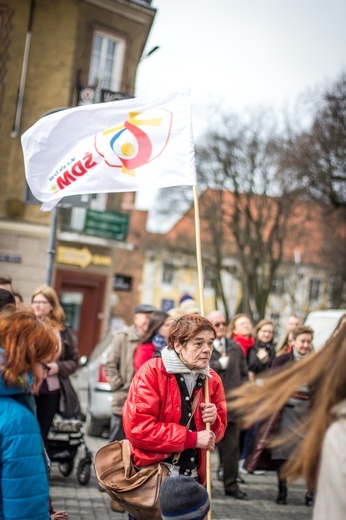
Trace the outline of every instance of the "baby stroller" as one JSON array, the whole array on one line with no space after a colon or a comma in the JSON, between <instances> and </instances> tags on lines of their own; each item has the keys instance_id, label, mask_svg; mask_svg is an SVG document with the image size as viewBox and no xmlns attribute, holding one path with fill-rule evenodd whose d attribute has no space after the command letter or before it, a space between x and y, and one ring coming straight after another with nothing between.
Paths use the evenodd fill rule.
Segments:
<instances>
[{"instance_id":1,"label":"baby stroller","mask_svg":"<svg viewBox=\"0 0 346 520\"><path fill-rule=\"evenodd\" d=\"M85 441L82 422L78 419L65 419L59 415L55 415L48 437L48 444L47 449L49 458L52 463L57 462L60 473L66 477L72 473L79 447L83 447L84 451L83 455L79 460L76 473L77 480L79 484L84 486L88 484L91 474L92 455L87 446Z\"/></svg>"}]
</instances>

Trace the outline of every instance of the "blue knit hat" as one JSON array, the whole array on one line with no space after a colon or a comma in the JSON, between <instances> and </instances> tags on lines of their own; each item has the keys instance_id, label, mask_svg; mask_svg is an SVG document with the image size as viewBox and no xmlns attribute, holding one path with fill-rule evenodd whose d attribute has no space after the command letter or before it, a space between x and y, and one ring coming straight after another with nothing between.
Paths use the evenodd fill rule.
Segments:
<instances>
[{"instance_id":1,"label":"blue knit hat","mask_svg":"<svg viewBox=\"0 0 346 520\"><path fill-rule=\"evenodd\" d=\"M160 503L161 515L163 520L201 520L207 517L210 507L210 503L208 494L205 488L196 482L194 478L180 475L179 476L166 478L161 485L160 496Z\"/></svg>"}]
</instances>

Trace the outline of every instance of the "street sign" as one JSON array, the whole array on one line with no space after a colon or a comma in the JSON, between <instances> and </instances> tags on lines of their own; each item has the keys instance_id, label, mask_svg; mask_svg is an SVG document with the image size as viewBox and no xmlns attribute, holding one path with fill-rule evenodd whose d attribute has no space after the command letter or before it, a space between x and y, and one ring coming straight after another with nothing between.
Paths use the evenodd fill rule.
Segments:
<instances>
[{"instance_id":1,"label":"street sign","mask_svg":"<svg viewBox=\"0 0 346 520\"><path fill-rule=\"evenodd\" d=\"M83 233L89 235L116 240L122 241L126 240L128 229L129 219L129 215L116 212L102 211L87 209L85 219Z\"/></svg>"},{"instance_id":2,"label":"street sign","mask_svg":"<svg viewBox=\"0 0 346 520\"><path fill-rule=\"evenodd\" d=\"M0 262L19 263L23 262L22 261L22 257L21 255L5 253L0 253Z\"/></svg>"},{"instance_id":3,"label":"street sign","mask_svg":"<svg viewBox=\"0 0 346 520\"><path fill-rule=\"evenodd\" d=\"M56 259L57 263L61 263L71 265L75 265L80 267L84 269L90 265L96 265L100 266L109 267L112 265L112 258L107 255L94 254L86 247L78 248L66 246L59 246L57 249Z\"/></svg>"}]
</instances>

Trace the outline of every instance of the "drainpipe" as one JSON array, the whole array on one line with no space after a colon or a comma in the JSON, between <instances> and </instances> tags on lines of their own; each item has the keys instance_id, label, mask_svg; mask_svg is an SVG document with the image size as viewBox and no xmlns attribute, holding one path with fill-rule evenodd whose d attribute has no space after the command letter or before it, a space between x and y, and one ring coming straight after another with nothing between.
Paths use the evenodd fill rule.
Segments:
<instances>
[{"instance_id":1,"label":"drainpipe","mask_svg":"<svg viewBox=\"0 0 346 520\"><path fill-rule=\"evenodd\" d=\"M31 0L29 19L25 45L21 76L20 84L17 101L17 105L16 112L13 129L11 133L11 138L17 138L19 134L22 110L24 98L25 84L26 80L27 70L29 55L31 40L33 18L35 7L35 0Z\"/></svg>"}]
</instances>

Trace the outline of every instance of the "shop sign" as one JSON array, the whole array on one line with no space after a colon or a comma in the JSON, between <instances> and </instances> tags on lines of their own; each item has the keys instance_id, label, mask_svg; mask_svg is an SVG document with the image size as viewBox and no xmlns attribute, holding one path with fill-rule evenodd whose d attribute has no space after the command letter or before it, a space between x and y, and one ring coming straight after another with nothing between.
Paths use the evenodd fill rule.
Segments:
<instances>
[{"instance_id":1,"label":"shop sign","mask_svg":"<svg viewBox=\"0 0 346 520\"><path fill-rule=\"evenodd\" d=\"M93 254L87 247L79 248L67 247L63 246L59 246L57 249L56 261L63 264L74 265L84 268L88 267L89 265L93 265L109 267L112 265L112 258L107 255Z\"/></svg>"},{"instance_id":2,"label":"shop sign","mask_svg":"<svg viewBox=\"0 0 346 520\"><path fill-rule=\"evenodd\" d=\"M20 263L22 262L22 258L20 255L14 254L0 253L0 261L3 262L16 263Z\"/></svg>"},{"instance_id":3,"label":"shop sign","mask_svg":"<svg viewBox=\"0 0 346 520\"><path fill-rule=\"evenodd\" d=\"M113 290L117 290L130 292L132 288L132 277L119 274L115 274L113 278L113 284L112 286Z\"/></svg>"},{"instance_id":4,"label":"shop sign","mask_svg":"<svg viewBox=\"0 0 346 520\"><path fill-rule=\"evenodd\" d=\"M129 215L116 212L102 211L87 209L85 219L83 233L89 235L121 241L127 240L126 239L128 231Z\"/></svg>"},{"instance_id":5,"label":"shop sign","mask_svg":"<svg viewBox=\"0 0 346 520\"><path fill-rule=\"evenodd\" d=\"M161 307L162 311L166 312L171 309L174 308L174 300L172 299L162 299L161 302Z\"/></svg>"}]
</instances>

